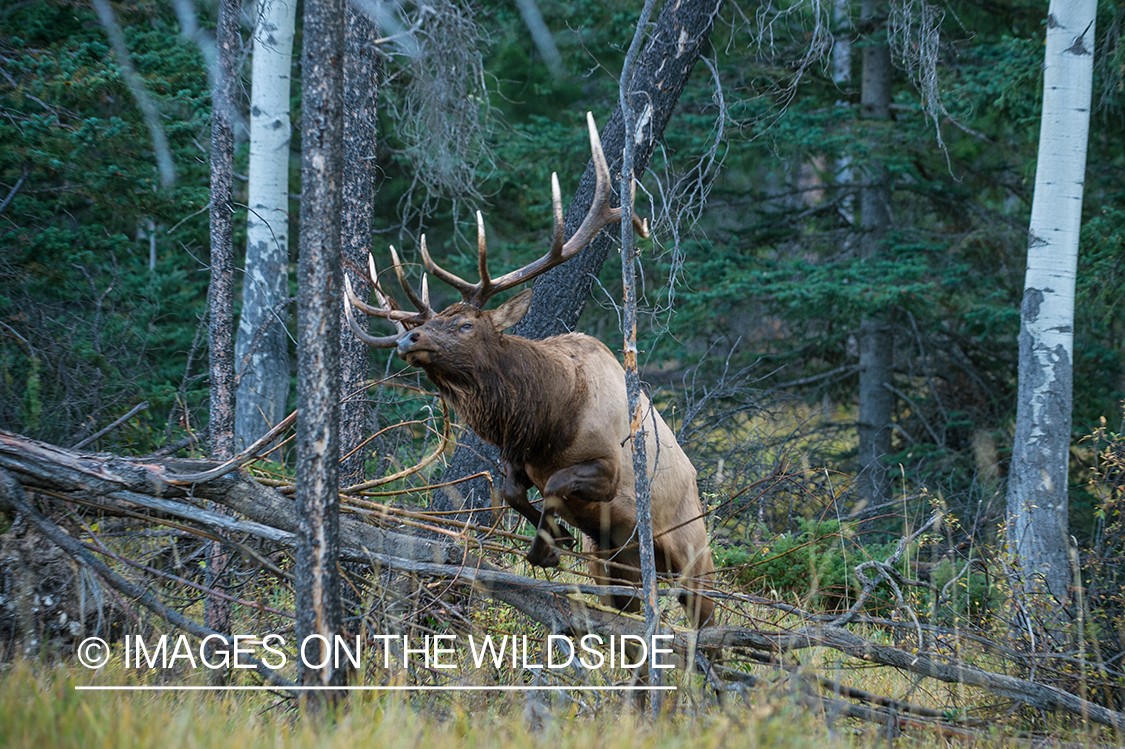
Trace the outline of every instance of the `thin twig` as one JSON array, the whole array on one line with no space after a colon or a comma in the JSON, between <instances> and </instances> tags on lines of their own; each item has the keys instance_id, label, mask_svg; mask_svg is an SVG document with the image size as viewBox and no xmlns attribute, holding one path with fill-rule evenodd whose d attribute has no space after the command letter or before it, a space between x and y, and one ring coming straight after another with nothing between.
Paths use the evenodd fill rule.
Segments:
<instances>
[{"instance_id":1,"label":"thin twig","mask_svg":"<svg viewBox=\"0 0 1125 749\"><path fill-rule=\"evenodd\" d=\"M0 469L0 499L26 517L40 532L73 558L81 562L108 585L126 597L140 604L174 626L201 639L214 636L220 637L228 646L234 646L236 642L230 636L205 627L189 619L165 605L149 593L123 578L98 559L79 542L67 534L52 521L37 510L27 501L22 487L7 470ZM255 658L248 657L260 676L267 682L281 686L292 685Z\"/></svg>"},{"instance_id":2,"label":"thin twig","mask_svg":"<svg viewBox=\"0 0 1125 749\"><path fill-rule=\"evenodd\" d=\"M131 409L125 414L107 426L90 436L82 440L73 446L72 449L80 449L96 441L127 421L138 413L148 409L150 405L148 401L144 401Z\"/></svg>"},{"instance_id":3,"label":"thin twig","mask_svg":"<svg viewBox=\"0 0 1125 749\"><path fill-rule=\"evenodd\" d=\"M6 197L0 205L0 215L5 210L16 195L28 177L29 172L25 170L21 175Z\"/></svg>"}]
</instances>

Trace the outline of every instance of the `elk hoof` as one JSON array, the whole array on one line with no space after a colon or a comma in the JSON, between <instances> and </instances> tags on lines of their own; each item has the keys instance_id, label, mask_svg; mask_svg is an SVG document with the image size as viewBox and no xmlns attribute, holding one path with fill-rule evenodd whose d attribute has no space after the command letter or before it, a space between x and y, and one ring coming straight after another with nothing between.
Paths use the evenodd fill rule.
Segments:
<instances>
[{"instance_id":1,"label":"elk hoof","mask_svg":"<svg viewBox=\"0 0 1125 749\"><path fill-rule=\"evenodd\" d=\"M558 567L560 563L560 559L557 553L552 549L546 554L536 554L530 551L526 557L528 562L535 566L546 568Z\"/></svg>"},{"instance_id":2,"label":"elk hoof","mask_svg":"<svg viewBox=\"0 0 1125 749\"><path fill-rule=\"evenodd\" d=\"M537 535L532 544L526 556L527 561L535 566L547 568L548 567L557 567L560 563L560 559L556 551L552 545L541 536Z\"/></svg>"}]
</instances>

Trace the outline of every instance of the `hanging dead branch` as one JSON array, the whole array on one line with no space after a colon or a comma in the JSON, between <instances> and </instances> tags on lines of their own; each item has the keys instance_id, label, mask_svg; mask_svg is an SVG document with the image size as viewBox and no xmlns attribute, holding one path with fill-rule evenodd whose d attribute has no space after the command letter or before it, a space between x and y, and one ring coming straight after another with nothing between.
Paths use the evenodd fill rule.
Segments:
<instances>
[{"instance_id":1,"label":"hanging dead branch","mask_svg":"<svg viewBox=\"0 0 1125 749\"><path fill-rule=\"evenodd\" d=\"M487 88L482 52L488 41L481 25L474 19L472 9L454 0L432 0L411 5L400 3L377 3L357 0L356 8L370 16L381 29L400 29L389 37L376 41L390 58L385 85L396 93L383 99L384 110L396 124L396 133L403 143L402 152L411 165L410 184L400 202L404 227L424 220L440 197L479 201L479 173L491 170L494 158L487 141L490 127Z\"/></svg>"},{"instance_id":2,"label":"hanging dead branch","mask_svg":"<svg viewBox=\"0 0 1125 749\"><path fill-rule=\"evenodd\" d=\"M988 140L983 134L967 126L948 110L943 100L938 71L941 54L941 26L945 18L945 10L924 0L904 0L890 4L888 39L897 62L905 71L921 97L921 106L924 113L933 123L937 145L947 157L947 164L949 157L941 131L942 122L948 122L964 132L980 139Z\"/></svg>"}]
</instances>

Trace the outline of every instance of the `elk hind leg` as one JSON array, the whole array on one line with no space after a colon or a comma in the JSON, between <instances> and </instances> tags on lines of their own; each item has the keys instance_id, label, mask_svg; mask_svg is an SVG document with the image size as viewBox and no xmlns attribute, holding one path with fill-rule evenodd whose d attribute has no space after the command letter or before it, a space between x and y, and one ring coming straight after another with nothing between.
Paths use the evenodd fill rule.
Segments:
<instances>
[{"instance_id":1,"label":"elk hind leg","mask_svg":"<svg viewBox=\"0 0 1125 749\"><path fill-rule=\"evenodd\" d=\"M588 562L588 570L595 583L602 586L626 586L637 585L640 581L639 574L635 571L612 564L611 560L622 553L617 549L604 549L588 535L584 535L583 551L591 558ZM642 611L642 603L639 597L629 594L607 594L600 597L603 604L624 612L635 613Z\"/></svg>"},{"instance_id":2,"label":"elk hind leg","mask_svg":"<svg viewBox=\"0 0 1125 749\"><path fill-rule=\"evenodd\" d=\"M689 541L680 539L678 543L657 543L656 554L658 560L664 564L660 571L676 573L679 577L678 583L686 590L677 597L692 625L696 629L715 624L714 615L716 606L715 601L704 592L712 582L714 567L709 548L705 546L698 547Z\"/></svg>"}]
</instances>

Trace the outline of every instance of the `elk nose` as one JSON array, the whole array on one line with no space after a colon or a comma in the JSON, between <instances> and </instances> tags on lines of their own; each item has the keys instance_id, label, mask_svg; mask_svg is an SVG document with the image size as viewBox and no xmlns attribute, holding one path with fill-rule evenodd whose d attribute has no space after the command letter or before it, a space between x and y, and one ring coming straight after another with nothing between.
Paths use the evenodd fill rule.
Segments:
<instances>
[{"instance_id":1,"label":"elk nose","mask_svg":"<svg viewBox=\"0 0 1125 749\"><path fill-rule=\"evenodd\" d=\"M400 354L406 354L420 339L420 334L416 331L411 331L400 337L397 342L397 349Z\"/></svg>"}]
</instances>

